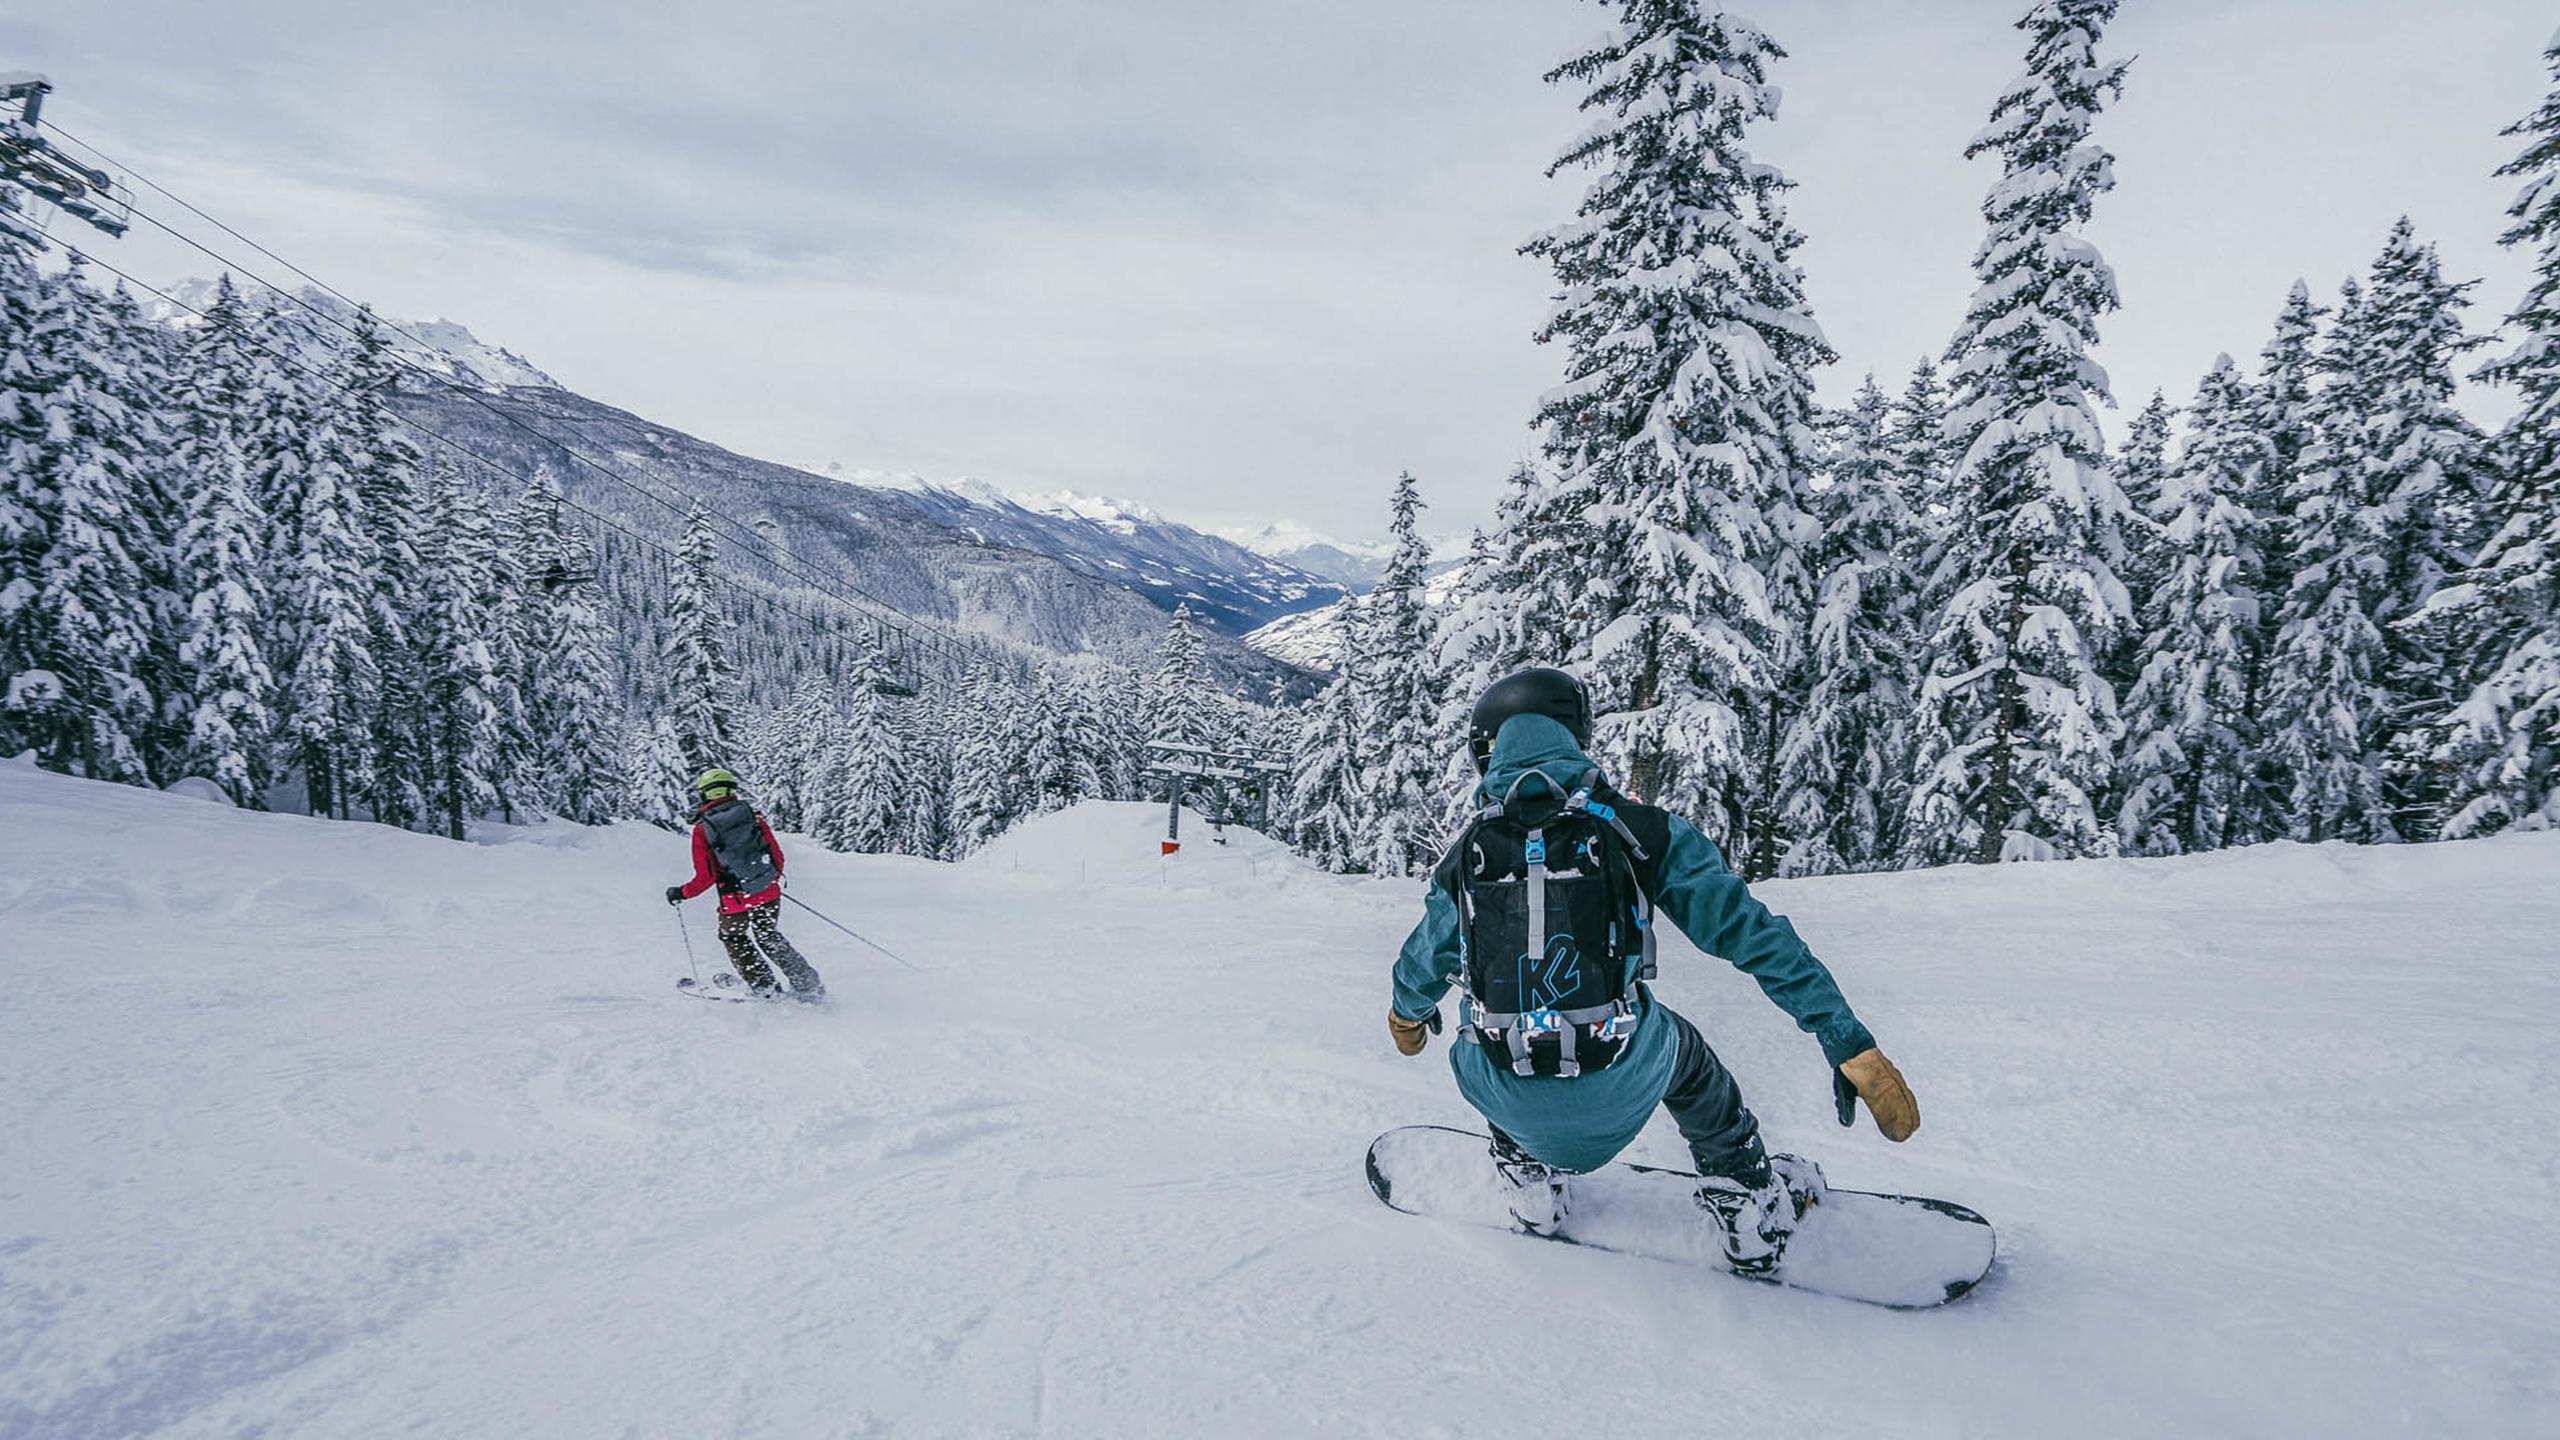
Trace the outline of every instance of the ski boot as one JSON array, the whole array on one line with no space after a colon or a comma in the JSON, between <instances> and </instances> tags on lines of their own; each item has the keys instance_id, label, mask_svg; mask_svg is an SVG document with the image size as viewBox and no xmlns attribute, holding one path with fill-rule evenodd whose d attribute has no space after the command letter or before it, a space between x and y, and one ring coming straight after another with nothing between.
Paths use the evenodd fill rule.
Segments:
<instances>
[{"instance_id":1,"label":"ski boot","mask_svg":"<svg viewBox=\"0 0 2560 1440\"><path fill-rule=\"evenodd\" d=\"M1771 1154L1757 1174L1703 1177L1697 1195L1698 1204L1717 1219L1729 1269L1742 1276L1765 1278L1775 1273L1786 1244L1804 1214L1819 1202L1826 1188L1818 1165L1793 1155Z\"/></svg>"},{"instance_id":2,"label":"ski boot","mask_svg":"<svg viewBox=\"0 0 2560 1440\"><path fill-rule=\"evenodd\" d=\"M1525 1233L1546 1237L1554 1235L1568 1214L1567 1174L1542 1163L1519 1148L1508 1136L1497 1129L1493 1132L1490 1149L1496 1171L1513 1187L1508 1202L1514 1224Z\"/></svg>"}]
</instances>

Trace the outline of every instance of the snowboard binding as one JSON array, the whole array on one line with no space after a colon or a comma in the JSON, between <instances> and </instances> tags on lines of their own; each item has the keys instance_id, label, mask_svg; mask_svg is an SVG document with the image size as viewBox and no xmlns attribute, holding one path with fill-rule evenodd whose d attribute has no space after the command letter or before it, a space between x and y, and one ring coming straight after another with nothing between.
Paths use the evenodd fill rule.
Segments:
<instances>
[{"instance_id":1,"label":"snowboard binding","mask_svg":"<svg viewBox=\"0 0 2560 1440\"><path fill-rule=\"evenodd\" d=\"M1490 1150L1497 1173L1514 1188L1508 1203L1514 1225L1524 1233L1552 1239L1569 1214L1567 1174L1534 1159L1498 1130L1492 1136Z\"/></svg>"},{"instance_id":2,"label":"snowboard binding","mask_svg":"<svg viewBox=\"0 0 2560 1440\"><path fill-rule=\"evenodd\" d=\"M1817 1164L1791 1154L1769 1155L1767 1175L1756 1185L1734 1177L1702 1176L1696 1197L1699 1207L1714 1217L1720 1228L1726 1262L1735 1273L1752 1278L1771 1278L1783 1259L1786 1244L1805 1214L1819 1203L1827 1188Z\"/></svg>"}]
</instances>

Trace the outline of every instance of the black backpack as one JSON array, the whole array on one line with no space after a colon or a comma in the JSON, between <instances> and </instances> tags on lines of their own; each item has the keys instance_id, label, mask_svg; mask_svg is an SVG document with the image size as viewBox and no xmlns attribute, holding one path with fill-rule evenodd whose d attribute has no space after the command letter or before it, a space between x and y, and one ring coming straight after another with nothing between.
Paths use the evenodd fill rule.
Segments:
<instances>
[{"instance_id":1,"label":"black backpack","mask_svg":"<svg viewBox=\"0 0 2560 1440\"><path fill-rule=\"evenodd\" d=\"M705 831L722 891L756 895L779 881L780 872L754 810L741 799L731 798L703 809L697 816Z\"/></svg>"},{"instance_id":2,"label":"black backpack","mask_svg":"<svg viewBox=\"0 0 2560 1440\"><path fill-rule=\"evenodd\" d=\"M1655 975L1652 903L1634 867L1647 853L1613 806L1593 797L1602 777L1592 768L1567 785L1534 769L1469 822L1435 872L1433 881L1451 894L1460 915L1463 972L1456 978L1471 1003L1470 1034L1495 1061L1518 1074L1570 1077L1607 1068L1623 1054L1635 1030L1639 984ZM1530 775L1545 780L1548 793L1526 798L1519 791Z\"/></svg>"}]
</instances>

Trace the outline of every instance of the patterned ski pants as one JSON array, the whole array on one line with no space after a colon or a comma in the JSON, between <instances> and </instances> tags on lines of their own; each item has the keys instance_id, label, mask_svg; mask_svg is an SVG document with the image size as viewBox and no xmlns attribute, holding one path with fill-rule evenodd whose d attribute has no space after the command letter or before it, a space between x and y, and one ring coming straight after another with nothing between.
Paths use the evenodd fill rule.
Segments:
<instances>
[{"instance_id":1,"label":"patterned ski pants","mask_svg":"<svg viewBox=\"0 0 2560 1440\"><path fill-rule=\"evenodd\" d=\"M750 987L759 991L779 988L772 966L778 966L794 991L811 996L823 994L825 986L815 970L779 930L779 901L742 912L722 914L718 929L719 938L740 978Z\"/></svg>"}]
</instances>

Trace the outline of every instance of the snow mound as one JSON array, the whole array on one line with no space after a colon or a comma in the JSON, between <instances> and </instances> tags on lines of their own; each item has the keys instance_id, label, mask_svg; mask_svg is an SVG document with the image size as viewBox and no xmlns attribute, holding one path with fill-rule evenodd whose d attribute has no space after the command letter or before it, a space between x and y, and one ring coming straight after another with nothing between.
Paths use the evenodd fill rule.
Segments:
<instances>
[{"instance_id":1,"label":"snow mound","mask_svg":"<svg viewBox=\"0 0 2560 1440\"><path fill-rule=\"evenodd\" d=\"M1207 815L1186 805L1180 827L1180 851L1169 857L1162 853L1168 818L1166 805L1141 802L1087 802L1025 821L985 845L961 864L965 872L998 872L1021 879L1093 886L1149 885L1211 888L1321 873L1276 840L1242 826L1226 826L1222 837Z\"/></svg>"},{"instance_id":2,"label":"snow mound","mask_svg":"<svg viewBox=\"0 0 2560 1440\"><path fill-rule=\"evenodd\" d=\"M194 775L181 778L164 787L164 793L177 797L198 800L228 806L233 803L227 793L215 782L204 776Z\"/></svg>"}]
</instances>

